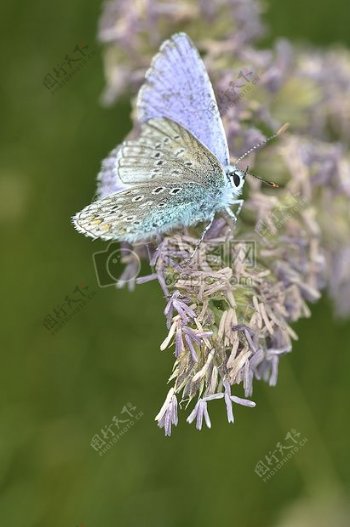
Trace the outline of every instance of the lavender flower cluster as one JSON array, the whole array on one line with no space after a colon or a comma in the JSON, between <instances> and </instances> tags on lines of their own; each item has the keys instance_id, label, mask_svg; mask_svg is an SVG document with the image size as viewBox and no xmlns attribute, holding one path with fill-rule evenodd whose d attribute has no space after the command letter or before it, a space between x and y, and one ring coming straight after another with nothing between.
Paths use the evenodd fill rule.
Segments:
<instances>
[{"instance_id":1,"label":"lavender flower cluster","mask_svg":"<svg viewBox=\"0 0 350 527\"><path fill-rule=\"evenodd\" d=\"M111 103L127 91L135 94L142 81L145 70L161 42L177 30L187 31L202 52L217 95L231 153L238 157L286 122L290 123L289 132L259 152L252 153L247 164L260 177L278 182L279 190L265 190L258 180L249 180L249 190L232 239L232 230L222 218L216 219L196 257L190 259L201 233L197 228L169 234L151 248L151 264L153 271L149 276L137 278L135 284L157 279L167 300L165 311L168 334L161 346L162 351L174 345L175 363L170 379L172 386L156 419L167 435L178 422L178 399L187 405L196 397L195 407L186 420L201 430L203 423L211 427L207 402L224 399L229 423L233 421L233 404L254 406L253 402L231 394L232 387L242 384L246 398L252 395L254 378L276 385L280 357L292 350L292 340L298 338L291 325L301 317L311 316L308 304L317 300L325 289L334 301L336 314L344 317L350 314L350 160L348 152L350 137L350 100L343 96L350 90L350 53L343 49L324 51L296 47L282 39L270 50L255 50L254 41L265 31L260 19L261 5L257 0L181 1L144 0L136 3L132 11L127 0L111 0L106 5L100 22L99 37L106 44L105 61L107 85L104 100ZM246 255L247 243L255 245L254 263ZM133 276L133 262L129 262L122 278ZM143 247L134 249L142 256L147 254Z\"/></svg>"}]
</instances>

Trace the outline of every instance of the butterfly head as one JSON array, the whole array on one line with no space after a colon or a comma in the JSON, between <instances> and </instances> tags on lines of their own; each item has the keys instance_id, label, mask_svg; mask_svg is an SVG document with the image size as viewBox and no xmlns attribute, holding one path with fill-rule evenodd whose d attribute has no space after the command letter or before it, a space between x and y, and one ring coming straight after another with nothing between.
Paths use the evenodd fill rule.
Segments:
<instances>
[{"instance_id":1,"label":"butterfly head","mask_svg":"<svg viewBox=\"0 0 350 527\"><path fill-rule=\"evenodd\" d=\"M235 193L240 194L242 190L245 181L245 177L247 173L248 168L244 171L241 170L236 167L238 166L233 165L229 165L226 170L226 173L228 180L232 186L235 192Z\"/></svg>"}]
</instances>

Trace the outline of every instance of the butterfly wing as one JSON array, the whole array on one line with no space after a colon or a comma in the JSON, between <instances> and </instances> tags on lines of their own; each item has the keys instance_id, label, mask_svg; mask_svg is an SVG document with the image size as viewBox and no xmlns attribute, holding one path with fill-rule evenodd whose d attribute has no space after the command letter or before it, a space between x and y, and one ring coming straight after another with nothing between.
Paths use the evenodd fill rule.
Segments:
<instances>
[{"instance_id":1,"label":"butterfly wing","mask_svg":"<svg viewBox=\"0 0 350 527\"><path fill-rule=\"evenodd\" d=\"M184 33L179 33L163 43L158 54L154 58L150 68L146 74L146 81L139 91L137 103L138 118L142 122L155 118L166 117L176 122L189 131L214 154L223 166L227 166L229 162L229 153L225 133L212 86L204 64L197 50L188 36Z\"/></svg>"},{"instance_id":2,"label":"butterfly wing","mask_svg":"<svg viewBox=\"0 0 350 527\"><path fill-rule=\"evenodd\" d=\"M128 140L119 145L103 160L101 169L98 175L98 183L97 196L100 198L121 190L125 190L135 184L148 181L155 178L172 177L176 178L181 177L185 174L191 179L200 181L204 184L210 184L209 177L215 177L219 179L216 183L220 183L220 177L222 170L216 157L188 131L175 122L168 119L153 119L142 124L140 135L136 140Z\"/></svg>"},{"instance_id":3,"label":"butterfly wing","mask_svg":"<svg viewBox=\"0 0 350 527\"><path fill-rule=\"evenodd\" d=\"M97 177L97 194L98 198L101 198L111 194L128 188L128 185L124 184L121 180L117 170L118 164L118 160L120 157L122 145L118 145L117 147L113 149L107 157L102 161L102 165Z\"/></svg>"},{"instance_id":4,"label":"butterfly wing","mask_svg":"<svg viewBox=\"0 0 350 527\"><path fill-rule=\"evenodd\" d=\"M73 223L78 231L88 236L105 240L116 240L134 242L147 239L177 227L188 226L208 219L214 211L220 199L220 192L218 188L205 193L202 186L196 182L187 182L182 185L169 180L160 182L154 181L150 183L137 185L130 189L119 192L98 200L89 205L73 217Z\"/></svg>"},{"instance_id":5,"label":"butterfly wing","mask_svg":"<svg viewBox=\"0 0 350 527\"><path fill-rule=\"evenodd\" d=\"M154 179L161 180L165 178L186 179L199 182L203 185L223 185L223 169L215 156L188 131L178 124L168 119L154 119L142 124L140 137L135 140L126 141L119 147L115 158L114 169L123 185L131 185L148 181Z\"/></svg>"},{"instance_id":6,"label":"butterfly wing","mask_svg":"<svg viewBox=\"0 0 350 527\"><path fill-rule=\"evenodd\" d=\"M99 199L84 209L73 218L73 222L78 231L94 238L121 240L132 242L146 239L156 234L166 232L175 227L192 225L210 218L213 212L220 204L220 197L224 191L226 179L225 172L215 156L198 141L194 136L177 124L167 119L155 119L143 124L140 138L134 141L127 141L121 145L116 155L118 173L123 183L128 185L126 189ZM130 180L139 183L128 184Z\"/></svg>"}]
</instances>

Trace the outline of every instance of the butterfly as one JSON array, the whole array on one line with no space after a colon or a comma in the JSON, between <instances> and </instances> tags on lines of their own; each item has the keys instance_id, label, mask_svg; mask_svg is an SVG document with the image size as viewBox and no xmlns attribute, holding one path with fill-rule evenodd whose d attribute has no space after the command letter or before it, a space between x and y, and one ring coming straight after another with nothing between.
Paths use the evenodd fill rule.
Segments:
<instances>
[{"instance_id":1,"label":"butterfly","mask_svg":"<svg viewBox=\"0 0 350 527\"><path fill-rule=\"evenodd\" d=\"M140 123L140 133L137 139L125 141L113 150L103 162L98 178L98 198L73 217L73 224L78 231L93 238L134 242L143 241L176 228L188 227L203 222L208 223L201 240L209 228L217 212L224 212L235 222L244 201L240 198L247 172L230 163L227 141L212 85L204 64L195 46L185 33L177 33L163 43L158 53L153 59L137 98L137 116ZM230 208L234 205L239 206L235 214Z\"/></svg>"}]
</instances>

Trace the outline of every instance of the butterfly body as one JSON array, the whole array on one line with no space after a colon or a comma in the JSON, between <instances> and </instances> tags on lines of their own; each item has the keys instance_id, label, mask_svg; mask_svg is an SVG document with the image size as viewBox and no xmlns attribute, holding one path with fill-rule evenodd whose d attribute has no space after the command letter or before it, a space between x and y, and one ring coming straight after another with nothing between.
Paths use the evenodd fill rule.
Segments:
<instances>
[{"instance_id":1,"label":"butterfly body","mask_svg":"<svg viewBox=\"0 0 350 527\"><path fill-rule=\"evenodd\" d=\"M230 207L235 204L242 205L240 196L244 182L245 173L230 164L227 143L211 83L199 54L186 34L179 33L164 43L146 75L146 81L139 93L137 107L141 130L137 139L124 141L104 161L99 175L98 199L73 217L73 223L78 231L90 237L131 242L145 240L178 228L191 226L203 222L210 223L217 212L226 211L232 218L236 218Z\"/></svg>"}]
</instances>

